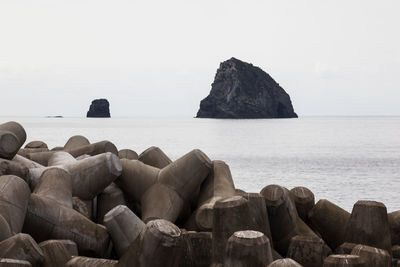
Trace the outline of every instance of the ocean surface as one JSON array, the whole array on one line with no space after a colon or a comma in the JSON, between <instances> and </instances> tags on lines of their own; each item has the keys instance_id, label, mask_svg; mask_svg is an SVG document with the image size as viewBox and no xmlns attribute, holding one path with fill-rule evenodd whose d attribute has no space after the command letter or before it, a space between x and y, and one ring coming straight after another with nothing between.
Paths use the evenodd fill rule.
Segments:
<instances>
[{"instance_id":1,"label":"ocean surface","mask_svg":"<svg viewBox=\"0 0 400 267\"><path fill-rule=\"evenodd\" d=\"M27 141L42 140L51 148L55 146L63 146L71 135L84 135L92 142L104 140L112 141L118 149L129 148L135 150L138 154L150 146L159 146L172 160L176 159L195 148L199 148L211 158L225 161L230 167L236 187L249 192L259 192L265 185L278 184L290 189L296 186L305 186L314 192L316 199L327 199L349 211L357 200L376 200L384 203L389 211L400 210L399 194L400 190L400 117L302 117L298 119L221 120L213 119L134 117L102 119L70 118L0 117L0 123L12 120L18 121L25 127L27 134Z\"/></svg>"}]
</instances>

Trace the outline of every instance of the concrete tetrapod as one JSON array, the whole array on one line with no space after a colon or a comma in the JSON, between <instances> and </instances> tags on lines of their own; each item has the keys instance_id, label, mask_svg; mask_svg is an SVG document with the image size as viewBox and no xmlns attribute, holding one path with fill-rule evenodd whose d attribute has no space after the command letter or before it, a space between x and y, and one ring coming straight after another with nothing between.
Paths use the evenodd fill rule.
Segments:
<instances>
[{"instance_id":1,"label":"concrete tetrapod","mask_svg":"<svg viewBox=\"0 0 400 267\"><path fill-rule=\"evenodd\" d=\"M72 194L84 200L91 200L100 193L120 175L122 171L122 166L119 157L109 152L94 156L61 166L71 174L72 190Z\"/></svg>"},{"instance_id":2,"label":"concrete tetrapod","mask_svg":"<svg viewBox=\"0 0 400 267\"><path fill-rule=\"evenodd\" d=\"M97 258L93 258L78 256L79 257L74 257L70 260L67 262L66 266L69 267L114 267L118 266L118 261L114 260L105 259Z\"/></svg>"},{"instance_id":3,"label":"concrete tetrapod","mask_svg":"<svg viewBox=\"0 0 400 267\"><path fill-rule=\"evenodd\" d=\"M387 209L383 203L372 201L358 201L353 207L352 213L347 225L345 237L345 241L353 243L366 245L383 249L391 253L391 242L390 229L388 221Z\"/></svg>"},{"instance_id":4,"label":"concrete tetrapod","mask_svg":"<svg viewBox=\"0 0 400 267\"><path fill-rule=\"evenodd\" d=\"M393 245L400 245L400 210L388 214L388 219L391 231L392 246Z\"/></svg>"},{"instance_id":5,"label":"concrete tetrapod","mask_svg":"<svg viewBox=\"0 0 400 267\"><path fill-rule=\"evenodd\" d=\"M4 218L1 214L0 216L0 242L11 237L13 235L10 228L9 224Z\"/></svg>"},{"instance_id":6,"label":"concrete tetrapod","mask_svg":"<svg viewBox=\"0 0 400 267\"><path fill-rule=\"evenodd\" d=\"M195 218L195 222L198 229L203 230L212 230L213 215L213 208L216 201L220 199L230 197L236 195L234 184L231 173L229 167L226 163L222 161L217 160L212 162L213 164L213 170L208 176L203 183L201 187L199 196L198 201L198 207L194 214Z\"/></svg>"},{"instance_id":7,"label":"concrete tetrapod","mask_svg":"<svg viewBox=\"0 0 400 267\"><path fill-rule=\"evenodd\" d=\"M159 267L170 267L179 266L183 252L182 247L182 238L180 229L171 222L161 219L151 221L146 224L146 228L129 248L128 250L120 260L118 266L121 267L141 266L142 267L146 266Z\"/></svg>"},{"instance_id":8,"label":"concrete tetrapod","mask_svg":"<svg viewBox=\"0 0 400 267\"><path fill-rule=\"evenodd\" d=\"M107 257L110 251L110 237L105 227L94 223L76 211L72 209L59 204L54 200L32 193L30 199L24 225L24 232L29 233L39 242L51 239L65 239L74 241L77 244L80 255L92 255L100 257ZM39 231L36 229L42 229Z\"/></svg>"},{"instance_id":9,"label":"concrete tetrapod","mask_svg":"<svg viewBox=\"0 0 400 267\"><path fill-rule=\"evenodd\" d=\"M91 145L90 144L89 140L85 137L81 135L76 135L71 137L70 137L64 146L64 150L67 151L73 150L82 147L89 145Z\"/></svg>"},{"instance_id":10,"label":"concrete tetrapod","mask_svg":"<svg viewBox=\"0 0 400 267\"><path fill-rule=\"evenodd\" d=\"M292 238L288 249L287 257L292 259L301 264L308 267L318 267L322 266L325 258L329 256L332 252L331 250L325 243L322 239L314 236L299 236L299 235Z\"/></svg>"},{"instance_id":11,"label":"concrete tetrapod","mask_svg":"<svg viewBox=\"0 0 400 267\"><path fill-rule=\"evenodd\" d=\"M0 159L0 176L3 175L14 175L19 177L26 181L27 181L27 176L29 171L28 168L19 163L4 159Z\"/></svg>"},{"instance_id":12,"label":"concrete tetrapod","mask_svg":"<svg viewBox=\"0 0 400 267\"><path fill-rule=\"evenodd\" d=\"M145 228L145 224L127 207L123 205L119 205L114 208L107 213L104 217L104 224L110 234L113 241L114 247L117 253L120 257L126 252L129 247L135 240L143 230Z\"/></svg>"},{"instance_id":13,"label":"concrete tetrapod","mask_svg":"<svg viewBox=\"0 0 400 267\"><path fill-rule=\"evenodd\" d=\"M137 160L138 160L138 154L134 151L130 149L121 149L123 150L119 150L118 155L120 159Z\"/></svg>"},{"instance_id":14,"label":"concrete tetrapod","mask_svg":"<svg viewBox=\"0 0 400 267\"><path fill-rule=\"evenodd\" d=\"M115 183L111 183L109 186L104 189L104 191L97 196L97 213L96 222L102 224L103 224L104 215L108 212L115 207L119 205L127 205L124 195L122 191Z\"/></svg>"},{"instance_id":15,"label":"concrete tetrapod","mask_svg":"<svg viewBox=\"0 0 400 267\"><path fill-rule=\"evenodd\" d=\"M140 161L136 160L132 160L122 159L121 161L122 167L122 171L120 176L115 182L131 199L139 203L143 195L157 180L158 175L160 171L159 169L145 164Z\"/></svg>"},{"instance_id":16,"label":"concrete tetrapod","mask_svg":"<svg viewBox=\"0 0 400 267\"><path fill-rule=\"evenodd\" d=\"M20 233L23 225L28 204L30 193L29 187L25 181L18 177L13 175L7 175L3 176L0 176L0 214L7 222L10 228L12 233Z\"/></svg>"},{"instance_id":17,"label":"concrete tetrapod","mask_svg":"<svg viewBox=\"0 0 400 267\"><path fill-rule=\"evenodd\" d=\"M74 210L78 212L84 216L89 219L91 219L91 207L88 207L84 201L77 197L72 197L72 205Z\"/></svg>"},{"instance_id":18,"label":"concrete tetrapod","mask_svg":"<svg viewBox=\"0 0 400 267\"><path fill-rule=\"evenodd\" d=\"M335 254L332 254L324 260L324 262L323 267L367 267L367 266L364 260L360 257L356 255Z\"/></svg>"},{"instance_id":19,"label":"concrete tetrapod","mask_svg":"<svg viewBox=\"0 0 400 267\"><path fill-rule=\"evenodd\" d=\"M70 153L72 156L76 158L85 154L92 156L93 156L109 152L117 156L118 156L118 151L115 145L109 141L103 141L99 142L75 148L69 149L64 149L65 151Z\"/></svg>"},{"instance_id":20,"label":"concrete tetrapod","mask_svg":"<svg viewBox=\"0 0 400 267\"><path fill-rule=\"evenodd\" d=\"M301 265L295 261L289 258L285 258L283 259L279 259L274 261L266 267L302 267L302 265Z\"/></svg>"},{"instance_id":21,"label":"concrete tetrapod","mask_svg":"<svg viewBox=\"0 0 400 267\"><path fill-rule=\"evenodd\" d=\"M142 219L146 222L152 219L159 218L175 222L179 215L183 209L185 203L189 203L192 196L197 190L209 173L211 169L212 165L210 160L201 150L195 149L185 155L167 166L161 170L160 170L157 183L150 187L141 198L142 210Z\"/></svg>"},{"instance_id":22,"label":"concrete tetrapod","mask_svg":"<svg viewBox=\"0 0 400 267\"><path fill-rule=\"evenodd\" d=\"M38 141L32 141L27 144L26 144L24 148L29 148L33 149L38 148L48 148L47 144L45 142L37 140Z\"/></svg>"},{"instance_id":23,"label":"concrete tetrapod","mask_svg":"<svg viewBox=\"0 0 400 267\"><path fill-rule=\"evenodd\" d=\"M42 266L42 267L46 267L65 266L65 265L71 258L71 256L68 251L65 247L63 243L58 240L48 240L39 244L44 256L44 260Z\"/></svg>"},{"instance_id":24,"label":"concrete tetrapod","mask_svg":"<svg viewBox=\"0 0 400 267\"><path fill-rule=\"evenodd\" d=\"M311 209L315 206L315 199L314 195L311 190L305 187L296 187L290 190L290 195L295 204L297 212L299 216L305 223L309 224L308 214Z\"/></svg>"},{"instance_id":25,"label":"concrete tetrapod","mask_svg":"<svg viewBox=\"0 0 400 267\"><path fill-rule=\"evenodd\" d=\"M248 200L249 211L250 215L250 222L249 229L261 232L266 235L269 240L272 248L272 238L267 210L264 197L258 193L246 193L242 196Z\"/></svg>"},{"instance_id":26,"label":"concrete tetrapod","mask_svg":"<svg viewBox=\"0 0 400 267\"><path fill-rule=\"evenodd\" d=\"M272 239L274 244L274 248L282 255L286 255L290 242L291 238L299 234L297 223L298 217L296 209L294 205L289 196L289 192L287 189L277 185L268 185L262 189L260 193L265 199L266 206L268 211L269 220L271 229Z\"/></svg>"},{"instance_id":27,"label":"concrete tetrapod","mask_svg":"<svg viewBox=\"0 0 400 267\"><path fill-rule=\"evenodd\" d=\"M235 196L223 199L216 202L214 206L213 217L213 238L212 242L213 264L223 263L226 246L227 242L230 237L234 232L248 229L249 222L250 218L248 206L248 201L244 198L240 196Z\"/></svg>"},{"instance_id":28,"label":"concrete tetrapod","mask_svg":"<svg viewBox=\"0 0 400 267\"><path fill-rule=\"evenodd\" d=\"M356 245L357 247L357 244L353 243L346 242L340 245L340 246L336 248L335 253L336 254L351 254L351 252Z\"/></svg>"},{"instance_id":29,"label":"concrete tetrapod","mask_svg":"<svg viewBox=\"0 0 400 267\"><path fill-rule=\"evenodd\" d=\"M55 167L51 168L45 170L42 174L38 183L33 192L34 193L41 196L52 199L61 205L72 208L72 192L71 177L69 173L65 170L60 168Z\"/></svg>"},{"instance_id":30,"label":"concrete tetrapod","mask_svg":"<svg viewBox=\"0 0 400 267\"><path fill-rule=\"evenodd\" d=\"M46 151L42 152L27 153L26 156L26 158L27 158L44 166L48 166L49 159L53 156L54 153L57 153L54 151Z\"/></svg>"},{"instance_id":31,"label":"concrete tetrapod","mask_svg":"<svg viewBox=\"0 0 400 267\"><path fill-rule=\"evenodd\" d=\"M345 242L345 236L346 226L350 218L350 214L346 211L338 206L325 199L320 199L309 213L309 218L313 227L321 234L322 238L333 251L339 246Z\"/></svg>"},{"instance_id":32,"label":"concrete tetrapod","mask_svg":"<svg viewBox=\"0 0 400 267\"><path fill-rule=\"evenodd\" d=\"M233 234L228 240L226 249L226 253L224 259L224 267L264 267L273 262L271 247L268 239L262 232L247 230L245 231L238 231Z\"/></svg>"},{"instance_id":33,"label":"concrete tetrapod","mask_svg":"<svg viewBox=\"0 0 400 267\"><path fill-rule=\"evenodd\" d=\"M40 267L44 259L44 255L40 248L35 241L30 235L26 234L19 233L1 242L0 243L0 258L6 258L20 260L25 260L31 263L33 267Z\"/></svg>"},{"instance_id":34,"label":"concrete tetrapod","mask_svg":"<svg viewBox=\"0 0 400 267\"><path fill-rule=\"evenodd\" d=\"M54 152L52 156L50 158L47 166L62 166L66 164L73 163L74 163L77 161L72 155L67 152L61 151L56 151L58 152Z\"/></svg>"},{"instance_id":35,"label":"concrete tetrapod","mask_svg":"<svg viewBox=\"0 0 400 267\"><path fill-rule=\"evenodd\" d=\"M8 159L11 160L15 156L26 140L26 133L24 129L20 124L16 122L11 121L0 125L0 158Z\"/></svg>"},{"instance_id":36,"label":"concrete tetrapod","mask_svg":"<svg viewBox=\"0 0 400 267\"><path fill-rule=\"evenodd\" d=\"M391 267L391 257L389 253L385 250L372 247L364 245L358 245L353 248L353 249L351 253L353 255L357 255L364 259L364 260L367 264L367 266L374 267Z\"/></svg>"},{"instance_id":37,"label":"concrete tetrapod","mask_svg":"<svg viewBox=\"0 0 400 267\"><path fill-rule=\"evenodd\" d=\"M28 267L32 266L29 261L21 260L9 259L3 258L1 259L0 260L0 267Z\"/></svg>"},{"instance_id":38,"label":"concrete tetrapod","mask_svg":"<svg viewBox=\"0 0 400 267\"><path fill-rule=\"evenodd\" d=\"M187 232L182 232L182 236L184 245L184 255L179 265L181 267L185 267L189 266L196 267L209 267L212 262L211 260L212 256L212 232L201 232L189 231Z\"/></svg>"},{"instance_id":39,"label":"concrete tetrapod","mask_svg":"<svg viewBox=\"0 0 400 267\"><path fill-rule=\"evenodd\" d=\"M148 165L161 169L172 163L171 159L158 147L154 146L150 147L144 151L138 156L138 160Z\"/></svg>"},{"instance_id":40,"label":"concrete tetrapod","mask_svg":"<svg viewBox=\"0 0 400 267\"><path fill-rule=\"evenodd\" d=\"M75 242L71 240L64 240L60 239L57 241L60 241L64 246L67 250L71 256L78 256L78 250L77 246Z\"/></svg>"}]
</instances>

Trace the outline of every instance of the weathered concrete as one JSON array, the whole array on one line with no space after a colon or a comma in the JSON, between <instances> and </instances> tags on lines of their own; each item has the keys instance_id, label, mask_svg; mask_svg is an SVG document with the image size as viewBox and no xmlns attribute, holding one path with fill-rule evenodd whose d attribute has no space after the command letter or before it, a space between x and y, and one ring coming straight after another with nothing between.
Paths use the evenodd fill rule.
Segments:
<instances>
[{"instance_id":1,"label":"weathered concrete","mask_svg":"<svg viewBox=\"0 0 400 267\"><path fill-rule=\"evenodd\" d=\"M154 146L150 147L144 151L138 156L138 160L148 165L161 169L172 163L172 160L158 147Z\"/></svg>"},{"instance_id":2,"label":"weathered concrete","mask_svg":"<svg viewBox=\"0 0 400 267\"><path fill-rule=\"evenodd\" d=\"M272 247L272 238L267 210L264 197L258 193L246 193L242 196L247 199L249 208L250 218L249 216L250 222L249 229L261 232L269 239Z\"/></svg>"},{"instance_id":3,"label":"weathered concrete","mask_svg":"<svg viewBox=\"0 0 400 267\"><path fill-rule=\"evenodd\" d=\"M31 149L40 148L48 148L47 144L45 142L37 140L38 141L32 141L26 144L24 148L33 148Z\"/></svg>"},{"instance_id":4,"label":"weathered concrete","mask_svg":"<svg viewBox=\"0 0 400 267\"><path fill-rule=\"evenodd\" d=\"M365 262L362 258L356 255L333 254L332 254L324 260L324 262L323 267L367 267L366 263Z\"/></svg>"},{"instance_id":5,"label":"weathered concrete","mask_svg":"<svg viewBox=\"0 0 400 267\"><path fill-rule=\"evenodd\" d=\"M230 237L234 232L243 230L244 229L248 229L249 222L249 218L248 201L244 198L240 196L234 196L232 197L223 199L216 202L214 206L213 217L213 241L212 239L213 264L223 263L224 256L227 242Z\"/></svg>"},{"instance_id":6,"label":"weathered concrete","mask_svg":"<svg viewBox=\"0 0 400 267\"><path fill-rule=\"evenodd\" d=\"M142 213L142 220L147 223L148 222L155 219L163 219L167 220L171 222L175 222L180 214L184 207L184 201L175 190L172 189L168 186L160 183L156 183L148 189L142 197L141 201L142 205L141 207Z\"/></svg>"},{"instance_id":7,"label":"weathered concrete","mask_svg":"<svg viewBox=\"0 0 400 267\"><path fill-rule=\"evenodd\" d=\"M345 237L345 241L347 242L366 245L383 249L391 253L391 242L390 229L388 221L387 209L383 203L372 201L358 201L353 207L352 213L347 225Z\"/></svg>"},{"instance_id":8,"label":"weathered concrete","mask_svg":"<svg viewBox=\"0 0 400 267\"><path fill-rule=\"evenodd\" d=\"M264 267L273 262L272 254L270 245L269 240L262 232L246 230L247 231L238 231L233 234L228 240L226 250L226 254L224 258L224 267Z\"/></svg>"},{"instance_id":9,"label":"weathered concrete","mask_svg":"<svg viewBox=\"0 0 400 267\"><path fill-rule=\"evenodd\" d=\"M315 199L314 195L311 190L305 187L296 187L290 190L290 195L295 204L297 212L300 218L307 224L309 224L308 214L311 209L315 206Z\"/></svg>"},{"instance_id":10,"label":"weathered concrete","mask_svg":"<svg viewBox=\"0 0 400 267\"><path fill-rule=\"evenodd\" d=\"M161 170L160 170L157 183L152 186L146 191L141 200L142 208L142 219L146 222L152 219L157 218L165 219L170 221L175 222L182 210L185 203L190 203L191 195L196 192L198 188L210 172L212 165L210 160L202 151L195 149L185 155Z\"/></svg>"},{"instance_id":11,"label":"weathered concrete","mask_svg":"<svg viewBox=\"0 0 400 267\"><path fill-rule=\"evenodd\" d=\"M19 155L15 155L15 157L11 160L14 162L20 164L25 167L29 169L42 168L44 168L44 166L25 157Z\"/></svg>"},{"instance_id":12,"label":"weathered concrete","mask_svg":"<svg viewBox=\"0 0 400 267\"><path fill-rule=\"evenodd\" d=\"M52 156L49 158L47 166L63 166L63 165L76 162L76 160L72 155L67 152L61 151L56 151L58 152L54 152Z\"/></svg>"},{"instance_id":13,"label":"weathered concrete","mask_svg":"<svg viewBox=\"0 0 400 267\"><path fill-rule=\"evenodd\" d=\"M137 160L138 160L138 154L134 151L130 149L121 149L123 150L119 150L118 155L120 159Z\"/></svg>"},{"instance_id":14,"label":"weathered concrete","mask_svg":"<svg viewBox=\"0 0 400 267\"><path fill-rule=\"evenodd\" d=\"M102 224L103 224L104 215L108 212L115 207L119 205L127 205L126 198L125 200L124 194L120 188L114 183L111 183L109 186L104 189L104 191L97 196L97 211L96 222Z\"/></svg>"},{"instance_id":15,"label":"weathered concrete","mask_svg":"<svg viewBox=\"0 0 400 267\"><path fill-rule=\"evenodd\" d=\"M388 221L390 226L391 232L392 245L400 245L400 210L388 214Z\"/></svg>"},{"instance_id":16,"label":"weathered concrete","mask_svg":"<svg viewBox=\"0 0 400 267\"><path fill-rule=\"evenodd\" d=\"M279 259L283 259L283 258L274 248L271 248L272 252L273 260L275 261ZM272 244L271 241L270 243ZM272 245L270 246L272 247Z\"/></svg>"},{"instance_id":17,"label":"weathered concrete","mask_svg":"<svg viewBox=\"0 0 400 267\"><path fill-rule=\"evenodd\" d=\"M84 200L91 200L100 193L120 175L122 171L122 166L119 158L111 153L104 153L99 155L98 155L71 163L68 163L62 166L66 170L71 174L72 190L72 194Z\"/></svg>"},{"instance_id":18,"label":"weathered concrete","mask_svg":"<svg viewBox=\"0 0 400 267\"><path fill-rule=\"evenodd\" d=\"M1 259L0 260L0 267L28 267L32 266L29 261L21 260L9 259L3 258Z\"/></svg>"},{"instance_id":19,"label":"weathered concrete","mask_svg":"<svg viewBox=\"0 0 400 267\"><path fill-rule=\"evenodd\" d=\"M122 159L121 162L122 166L122 170L121 175L115 182L131 199L139 203L143 195L157 180L160 169L145 164L140 161L136 160L132 160Z\"/></svg>"},{"instance_id":20,"label":"weathered concrete","mask_svg":"<svg viewBox=\"0 0 400 267\"><path fill-rule=\"evenodd\" d=\"M85 146L90 145L90 144L89 140L85 137L80 135L76 135L71 137L70 137L64 146L64 150L67 151L69 151L77 149Z\"/></svg>"},{"instance_id":21,"label":"weathered concrete","mask_svg":"<svg viewBox=\"0 0 400 267\"><path fill-rule=\"evenodd\" d=\"M189 231L187 232L182 232L184 255L179 265L181 267L185 267L189 266L196 267L208 267L211 265L212 251L212 232L199 232Z\"/></svg>"},{"instance_id":22,"label":"weathered concrete","mask_svg":"<svg viewBox=\"0 0 400 267\"><path fill-rule=\"evenodd\" d=\"M26 182L22 179L16 176L12 175L6 175L4 176L0 176L0 214L8 223L10 227L12 233L20 233L23 225L28 204L30 193L29 187Z\"/></svg>"},{"instance_id":23,"label":"weathered concrete","mask_svg":"<svg viewBox=\"0 0 400 267\"><path fill-rule=\"evenodd\" d=\"M16 122L11 121L0 125L0 158L8 159L11 160L15 156L26 140L26 133L24 129L20 124Z\"/></svg>"},{"instance_id":24,"label":"weathered concrete","mask_svg":"<svg viewBox=\"0 0 400 267\"><path fill-rule=\"evenodd\" d=\"M129 247L135 240L144 229L145 225L129 208L123 205L119 205L114 208L107 213L104 217L104 224L110 234L113 241L114 247L117 253L120 257L126 252Z\"/></svg>"},{"instance_id":25,"label":"weathered concrete","mask_svg":"<svg viewBox=\"0 0 400 267\"><path fill-rule=\"evenodd\" d=\"M25 260L31 263L33 267L40 267L44 259L43 253L38 245L35 241L30 235L26 234L19 233L1 242L0 243L0 258L4 258L20 260Z\"/></svg>"},{"instance_id":26,"label":"weathered concrete","mask_svg":"<svg viewBox=\"0 0 400 267\"><path fill-rule=\"evenodd\" d=\"M84 201L77 197L72 197L72 201L73 209L78 212L84 216L89 219L91 218L91 210Z\"/></svg>"},{"instance_id":27,"label":"weathered concrete","mask_svg":"<svg viewBox=\"0 0 400 267\"><path fill-rule=\"evenodd\" d=\"M336 248L335 253L336 254L351 254L351 252L356 245L357 247L357 244L353 243L346 242L340 245L340 246Z\"/></svg>"},{"instance_id":28,"label":"weathered concrete","mask_svg":"<svg viewBox=\"0 0 400 267\"><path fill-rule=\"evenodd\" d=\"M57 153L54 151L43 151L45 152L40 152L30 153L26 154L26 158L27 158L44 166L48 166L49 159L53 156L54 153Z\"/></svg>"},{"instance_id":29,"label":"weathered concrete","mask_svg":"<svg viewBox=\"0 0 400 267\"><path fill-rule=\"evenodd\" d=\"M46 169L42 174L38 183L33 192L34 193L41 196L52 199L60 204L70 208L72 208L72 192L71 177L69 173L65 170L60 168L54 167L55 168Z\"/></svg>"},{"instance_id":30,"label":"weathered concrete","mask_svg":"<svg viewBox=\"0 0 400 267\"><path fill-rule=\"evenodd\" d=\"M208 176L203 183L201 187L200 192L198 199L198 207L194 214L195 218L196 227L201 230L212 230L213 212L213 208L216 201L220 199L230 197L235 195L236 193L231 173L229 167L226 163L222 161L217 160L212 162L213 164L213 170Z\"/></svg>"},{"instance_id":31,"label":"weathered concrete","mask_svg":"<svg viewBox=\"0 0 400 267\"><path fill-rule=\"evenodd\" d=\"M268 267L302 267L302 265L301 265L295 261L289 258L283 258L285 259L280 259L276 260L267 266Z\"/></svg>"},{"instance_id":32,"label":"weathered concrete","mask_svg":"<svg viewBox=\"0 0 400 267\"><path fill-rule=\"evenodd\" d=\"M289 244L288 252L286 256L294 260L300 264L309 267L321 267L323 264L325 258L329 256L332 252L331 250L325 243L322 239L314 236L303 236L297 235L291 239L290 246Z\"/></svg>"},{"instance_id":33,"label":"weathered concrete","mask_svg":"<svg viewBox=\"0 0 400 267\"><path fill-rule=\"evenodd\" d=\"M118 151L115 145L109 141L100 141L102 142L98 142L84 146L79 147L70 149L65 149L65 151L70 153L72 156L76 158L80 156L85 154L93 156L109 152L117 156L118 156Z\"/></svg>"},{"instance_id":34,"label":"weathered concrete","mask_svg":"<svg viewBox=\"0 0 400 267\"><path fill-rule=\"evenodd\" d=\"M19 163L12 161L4 159L0 159L0 176L3 175L14 175L19 177L26 181L27 181L27 176L29 171L28 168Z\"/></svg>"},{"instance_id":35,"label":"weathered concrete","mask_svg":"<svg viewBox=\"0 0 400 267\"><path fill-rule=\"evenodd\" d=\"M351 253L353 255L357 255L361 257L366 262L368 266L373 267L391 267L391 257L389 253L385 250L372 247L364 245L358 245L353 248L353 249Z\"/></svg>"},{"instance_id":36,"label":"weathered concrete","mask_svg":"<svg viewBox=\"0 0 400 267\"><path fill-rule=\"evenodd\" d=\"M208 175L212 168L212 164L210 159L199 149L195 149L178 159L161 170L159 174L159 182L168 186L175 190L185 200L189 200L191 196L201 184Z\"/></svg>"},{"instance_id":37,"label":"weathered concrete","mask_svg":"<svg viewBox=\"0 0 400 267\"><path fill-rule=\"evenodd\" d=\"M114 267L118 266L118 261L114 260L105 259L97 258L93 258L78 256L79 257L74 257L69 261L67 262L66 266L69 267Z\"/></svg>"},{"instance_id":38,"label":"weathered concrete","mask_svg":"<svg viewBox=\"0 0 400 267\"><path fill-rule=\"evenodd\" d=\"M268 215L270 224L273 243L276 250L282 255L286 255L290 242L291 238L299 234L297 223L298 214L295 207L289 196L289 192L287 189L277 185L268 185L262 189L260 193L265 199L266 206L268 211Z\"/></svg>"},{"instance_id":39,"label":"weathered concrete","mask_svg":"<svg viewBox=\"0 0 400 267\"><path fill-rule=\"evenodd\" d=\"M71 240L60 239L57 241L60 241L64 246L67 250L71 256L78 256L78 250L77 246L75 242Z\"/></svg>"},{"instance_id":40,"label":"weathered concrete","mask_svg":"<svg viewBox=\"0 0 400 267\"><path fill-rule=\"evenodd\" d=\"M44 256L44 260L42 266L42 267L46 267L65 266L66 263L70 260L72 255L70 255L68 250L65 247L63 243L58 240L49 240L39 243L39 246L42 251Z\"/></svg>"},{"instance_id":41,"label":"weathered concrete","mask_svg":"<svg viewBox=\"0 0 400 267\"><path fill-rule=\"evenodd\" d=\"M179 228L170 222L165 220L160 219L158 220L153 220L147 223L145 229L141 234L129 248L122 258L120 258L119 267L141 266L164 267L168 267L179 266L183 252L181 232Z\"/></svg>"},{"instance_id":42,"label":"weathered concrete","mask_svg":"<svg viewBox=\"0 0 400 267\"><path fill-rule=\"evenodd\" d=\"M345 236L346 226L350 218L350 214L346 211L338 206L325 199L320 199L316 204L313 209L309 213L309 218L311 222L313 227L321 234L322 238L333 251L339 246L345 242Z\"/></svg>"},{"instance_id":43,"label":"weathered concrete","mask_svg":"<svg viewBox=\"0 0 400 267\"><path fill-rule=\"evenodd\" d=\"M10 228L9 224L0 213L0 242L11 237L13 235Z\"/></svg>"},{"instance_id":44,"label":"weathered concrete","mask_svg":"<svg viewBox=\"0 0 400 267\"><path fill-rule=\"evenodd\" d=\"M51 239L65 239L74 241L78 247L80 255L92 255L100 257L107 257L110 249L110 237L105 227L94 223L73 209L60 205L55 201L35 194L31 194L28 209L25 220L24 227L24 232L31 234L39 242Z\"/></svg>"}]
</instances>

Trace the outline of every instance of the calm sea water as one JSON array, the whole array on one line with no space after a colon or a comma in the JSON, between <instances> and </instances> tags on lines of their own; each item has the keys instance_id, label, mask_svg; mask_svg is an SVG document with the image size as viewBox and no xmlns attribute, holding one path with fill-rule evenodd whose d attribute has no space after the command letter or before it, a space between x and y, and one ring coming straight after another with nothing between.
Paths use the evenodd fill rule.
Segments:
<instances>
[{"instance_id":1,"label":"calm sea water","mask_svg":"<svg viewBox=\"0 0 400 267\"><path fill-rule=\"evenodd\" d=\"M236 187L251 192L258 192L267 184L280 184L290 189L296 186L306 186L314 192L316 199L326 198L351 212L353 204L359 199L380 201L386 204L389 211L400 210L399 192L400 188L400 117L305 117L297 119L265 120L225 120L182 118L146 118L142 117L101 119L71 118L53 118L1 117L0 122L15 120L21 123L27 131L28 141L43 140L51 147L64 145L70 136L80 134L85 136L92 142L103 140L112 141L119 149L130 148L139 153L150 146L158 146L174 160L195 148L200 148L212 159L224 160L230 167Z\"/></svg>"}]
</instances>

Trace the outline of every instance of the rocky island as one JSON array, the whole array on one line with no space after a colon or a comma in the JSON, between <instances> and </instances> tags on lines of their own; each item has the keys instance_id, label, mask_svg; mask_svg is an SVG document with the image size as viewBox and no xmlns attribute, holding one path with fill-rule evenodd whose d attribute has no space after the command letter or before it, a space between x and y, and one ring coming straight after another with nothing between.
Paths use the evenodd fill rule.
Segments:
<instances>
[{"instance_id":1,"label":"rocky island","mask_svg":"<svg viewBox=\"0 0 400 267\"><path fill-rule=\"evenodd\" d=\"M87 117L103 117L108 118L110 117L109 104L108 100L106 99L95 99L97 100L93 100L87 113Z\"/></svg>"},{"instance_id":2,"label":"rocky island","mask_svg":"<svg viewBox=\"0 0 400 267\"><path fill-rule=\"evenodd\" d=\"M214 80L210 94L200 102L200 108L197 114L196 118L227 118L238 119L273 118L297 118L297 114L294 111L290 97L280 85L268 74L260 68L232 57L231 59L221 63Z\"/></svg>"}]
</instances>

